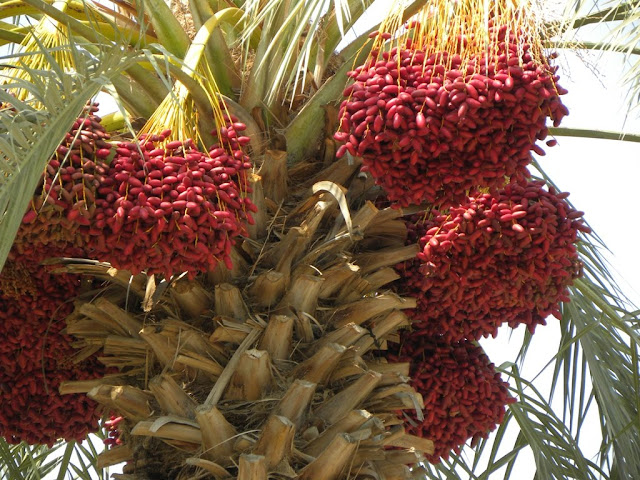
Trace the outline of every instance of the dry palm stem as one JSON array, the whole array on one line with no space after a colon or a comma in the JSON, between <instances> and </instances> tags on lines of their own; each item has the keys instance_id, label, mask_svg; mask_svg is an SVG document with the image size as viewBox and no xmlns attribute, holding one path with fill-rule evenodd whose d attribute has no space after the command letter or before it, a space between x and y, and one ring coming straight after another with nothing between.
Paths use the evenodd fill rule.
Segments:
<instances>
[{"instance_id":1,"label":"dry palm stem","mask_svg":"<svg viewBox=\"0 0 640 480\"><path fill-rule=\"evenodd\" d=\"M322 192L287 208L298 214L285 216L289 224L277 224L279 238L270 233L263 248L248 241L238 247L254 262L252 277L228 278L218 284L194 284L195 292L204 287L206 295L191 295L188 287L170 288L158 296L150 312L124 313L120 297L114 295L89 308L79 305L68 326L82 338L106 345L102 359L108 364L119 364L130 373L130 387L99 385L89 395L126 418L126 442L135 452L124 474L136 472L154 478L165 478L167 472L154 467L170 460L172 472L206 472L214 478L266 479L268 475L297 475L301 478L356 478L371 471L373 478L410 478L403 464L420 462L420 451L432 452L431 443L405 435L395 410L420 408L422 399L408 386L408 364L385 363L372 355L396 330L409 324L402 310L416 305L411 300L375 290L393 279L386 261L375 261L370 246L385 235L381 225L397 217L397 212L377 209L365 202L353 209L352 232L363 226L359 235L350 235L336 201ZM348 240L334 249L326 245L330 236L343 232ZM285 279L283 289L258 288L267 280ZM409 253L399 243L392 247L402 258ZM206 306L200 299L214 295L213 305ZM405 445L397 452L386 445ZM132 318L140 328L132 332Z\"/></svg>"},{"instance_id":2,"label":"dry palm stem","mask_svg":"<svg viewBox=\"0 0 640 480\"><path fill-rule=\"evenodd\" d=\"M283 151L267 150L262 160L262 164L258 173L261 176L264 183L264 196L276 204L280 204L284 200L287 195L287 153Z\"/></svg>"},{"instance_id":3,"label":"dry palm stem","mask_svg":"<svg viewBox=\"0 0 640 480\"><path fill-rule=\"evenodd\" d=\"M240 456L238 480L262 480L267 478L267 469L264 456L253 454L244 454Z\"/></svg>"}]
</instances>

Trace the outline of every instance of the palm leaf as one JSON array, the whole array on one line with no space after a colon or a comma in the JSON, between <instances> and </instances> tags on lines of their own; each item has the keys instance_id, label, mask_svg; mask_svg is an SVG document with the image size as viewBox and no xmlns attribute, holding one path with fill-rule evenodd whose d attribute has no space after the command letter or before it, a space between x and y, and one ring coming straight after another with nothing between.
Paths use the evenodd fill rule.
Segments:
<instances>
[{"instance_id":1,"label":"palm leaf","mask_svg":"<svg viewBox=\"0 0 640 480\"><path fill-rule=\"evenodd\" d=\"M554 136L567 136L583 138L598 139L623 141L632 142L640 142L640 134L628 134L623 132L602 130L584 129L561 127L554 128L550 128L550 134Z\"/></svg>"},{"instance_id":2,"label":"palm leaf","mask_svg":"<svg viewBox=\"0 0 640 480\"><path fill-rule=\"evenodd\" d=\"M511 377L516 385L514 389L521 401L510 406L510 411L520 428L522 438L531 446L536 465L536 477L547 479L579 478L587 480L596 478L595 471L598 467L584 457L577 443L562 419L558 418L552 408L531 382L524 381L518 373L514 364ZM532 391L532 395L525 392Z\"/></svg>"},{"instance_id":3,"label":"palm leaf","mask_svg":"<svg viewBox=\"0 0 640 480\"><path fill-rule=\"evenodd\" d=\"M365 0L348 1L344 0L274 0L267 2L245 2L244 6L247 22L242 40L247 56L250 50L246 46L254 32L259 31L261 36L260 44L256 50L250 77L241 97L241 104L248 109L265 106L269 109L297 93L303 92L310 88L318 87L333 51L351 26L362 16L372 2ZM309 86L309 75L315 79L316 86ZM419 2L412 1L407 4L407 10ZM394 2L386 2L382 8L388 9Z\"/></svg>"},{"instance_id":4,"label":"palm leaf","mask_svg":"<svg viewBox=\"0 0 640 480\"><path fill-rule=\"evenodd\" d=\"M133 38L142 38L147 26L142 17L138 23L139 27L139 32L121 31L114 23L112 33L113 40L102 34L99 25L91 14L90 3L82 4L88 7L84 9L86 16L83 22L61 12L42 0L23 0L25 3L64 25L67 25L74 34L94 43L86 44L86 48L94 55L99 55L102 48L109 49L121 49L121 56L128 59L139 54L142 44L132 44ZM156 105L160 103L172 86L165 86L162 77L158 78L153 72L147 71L135 62L130 62L125 70L128 76L135 81L137 86L144 89L147 95L156 101ZM122 97L126 99L127 90L118 92ZM71 2L68 10L73 11ZM160 50L163 54L167 50ZM172 55L168 57L177 58Z\"/></svg>"},{"instance_id":5,"label":"palm leaf","mask_svg":"<svg viewBox=\"0 0 640 480\"><path fill-rule=\"evenodd\" d=\"M71 460L75 444L75 442L70 442L65 445L63 454L60 458L59 467L59 472L56 480L64 480L65 474L69 469L69 467Z\"/></svg>"},{"instance_id":6,"label":"palm leaf","mask_svg":"<svg viewBox=\"0 0 640 480\"><path fill-rule=\"evenodd\" d=\"M162 45L173 54L181 58L184 56L189 46L189 39L186 33L171 11L167 4L162 0L146 0L139 2L139 7L140 13L148 15Z\"/></svg>"},{"instance_id":7,"label":"palm leaf","mask_svg":"<svg viewBox=\"0 0 640 480\"><path fill-rule=\"evenodd\" d=\"M583 47L612 52L621 52L628 67L622 81L629 89L628 97L630 102L630 108L640 105L640 58L638 47L640 36L638 25L640 25L640 1L632 0L625 2L603 2L586 3L581 0L574 0L568 3L560 29L562 36L560 45L570 46L574 44L579 44ZM583 42L583 28L595 25L601 25L606 23L608 28L595 29L591 28L587 29L589 42ZM600 34L600 38L593 37Z\"/></svg>"},{"instance_id":8,"label":"palm leaf","mask_svg":"<svg viewBox=\"0 0 640 480\"><path fill-rule=\"evenodd\" d=\"M109 469L101 469L96 467L98 454L103 450L104 431L100 431L95 434L91 434L82 444L74 441L58 443L51 448L39 445L28 445L24 443L13 445L8 444L4 439L0 437L0 480L40 480L44 479L71 480L106 480L110 478Z\"/></svg>"},{"instance_id":9,"label":"palm leaf","mask_svg":"<svg viewBox=\"0 0 640 480\"><path fill-rule=\"evenodd\" d=\"M635 478L640 476L640 464L629 459L640 458L640 402L638 390L639 366L637 356L638 341L637 318L627 312L619 305L619 301L603 288L586 278L577 281L572 293L572 301L563 307L563 314L575 327L578 334L585 332L580 339L580 344L584 352L593 384L594 394L604 421L603 440L603 453L611 451L618 471L625 478Z\"/></svg>"},{"instance_id":10,"label":"palm leaf","mask_svg":"<svg viewBox=\"0 0 640 480\"><path fill-rule=\"evenodd\" d=\"M241 22L243 12L237 8L227 8L214 12L207 0L190 0L191 11L196 29L197 31L212 18L216 19L210 35L206 42L204 54L206 63L211 70L221 93L232 97L241 90L242 75L234 62L230 47L226 40L221 28L222 24L236 25Z\"/></svg>"}]
</instances>

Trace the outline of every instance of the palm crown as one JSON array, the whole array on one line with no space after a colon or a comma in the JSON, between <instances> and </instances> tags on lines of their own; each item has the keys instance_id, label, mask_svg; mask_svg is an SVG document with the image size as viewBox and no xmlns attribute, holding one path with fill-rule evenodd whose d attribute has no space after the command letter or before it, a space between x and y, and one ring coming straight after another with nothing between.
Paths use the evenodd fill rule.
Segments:
<instances>
[{"instance_id":1,"label":"palm crown","mask_svg":"<svg viewBox=\"0 0 640 480\"><path fill-rule=\"evenodd\" d=\"M84 1L12 0L1 4L0 40L11 49L3 67L0 216L4 354L13 366L2 367L3 401L30 411L35 429L13 424L10 409L1 413L3 475L9 478L37 477L55 470L84 479L108 466L128 461L121 478L460 478L485 478L505 466L509 476L525 446L533 450L538 478L639 478L637 329L597 250L601 243L557 189L527 179L531 156L547 133L614 138L617 133L564 129L558 125L566 110L544 47L578 46L569 34L594 22L617 22L611 41L581 42L579 46L636 54L632 38L638 4L624 2L583 16L581 3L560 23L522 14L529 5L513 2L390 2L381 24L345 42L346 33L371 9L372 0L193 1L169 6L160 0L105 5ZM519 372L536 326L552 313L560 318L562 336L553 368L553 390L562 389L563 415ZM518 358L496 370L477 344L478 338L494 334L501 322L529 327ZM577 439L594 399L600 421L603 445L596 460L584 457ZM56 443L52 450L19 442L53 444L59 438L80 440L99 426L109 448L99 454L92 444ZM86 104L102 90L115 100L117 111L100 119ZM58 424L46 423L30 398L42 398L61 419ZM517 424L519 432L513 448L505 447L507 426ZM560 218L549 233L541 204ZM637 97L637 68L628 71L632 99ZM31 382L24 380L28 360L37 365ZM69 463L73 451L92 466ZM496 286L491 293L480 284L492 280ZM491 172L472 162L487 159ZM459 452L469 438L475 448ZM531 90L526 75L537 76ZM510 288L499 286L509 274Z\"/></svg>"}]
</instances>

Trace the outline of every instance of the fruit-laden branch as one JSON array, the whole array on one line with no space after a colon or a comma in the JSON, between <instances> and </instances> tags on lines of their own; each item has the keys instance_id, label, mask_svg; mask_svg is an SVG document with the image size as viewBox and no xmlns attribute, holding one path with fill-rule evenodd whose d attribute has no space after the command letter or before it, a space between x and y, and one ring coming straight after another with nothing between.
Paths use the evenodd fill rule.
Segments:
<instances>
[{"instance_id":1,"label":"fruit-laden branch","mask_svg":"<svg viewBox=\"0 0 640 480\"><path fill-rule=\"evenodd\" d=\"M289 155L289 163L297 163L316 150L325 125L325 117L317 113L322 106L336 100L347 83L345 79L346 73L356 65L361 64L368 53L363 47L366 43L371 32L379 28L379 24L365 32L338 54L345 60L340 69L329 79L325 83L287 127L285 135L287 143L287 151ZM414 2L404 10L403 20L408 19L419 10L421 2Z\"/></svg>"}]
</instances>

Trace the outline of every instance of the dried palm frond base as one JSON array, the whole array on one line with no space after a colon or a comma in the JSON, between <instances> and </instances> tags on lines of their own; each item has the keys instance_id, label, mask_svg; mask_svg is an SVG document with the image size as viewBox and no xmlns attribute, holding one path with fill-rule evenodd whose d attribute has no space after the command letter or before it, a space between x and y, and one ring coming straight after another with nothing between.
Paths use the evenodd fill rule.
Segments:
<instances>
[{"instance_id":1,"label":"dried palm frond base","mask_svg":"<svg viewBox=\"0 0 640 480\"><path fill-rule=\"evenodd\" d=\"M256 480L269 478L330 479L411 479L411 467L433 450L432 442L405 433L398 410L422 410L422 398L408 385L409 363L387 363L373 351L385 348L386 341L409 323L402 309L415 308L416 301L383 291L397 276L391 266L414 256L418 247L404 247L405 228L398 210L379 210L366 198L369 182L357 176L357 165L342 160L314 177L301 166L301 175L312 179L287 193L281 177L266 168L284 169L279 152L268 152L269 161L254 182L254 201L265 216L257 215L251 238L236 246L233 271L222 268L192 282L182 279L159 283L141 274L130 279L103 264L69 264L67 270L113 280L98 299L77 302L76 311L69 317L67 331L83 343L102 347L101 362L121 370L120 384L104 382L64 383L62 392L82 391L125 420L118 427L122 443L99 456L101 467L127 461L121 479L193 479L200 478Z\"/></svg>"}]
</instances>

